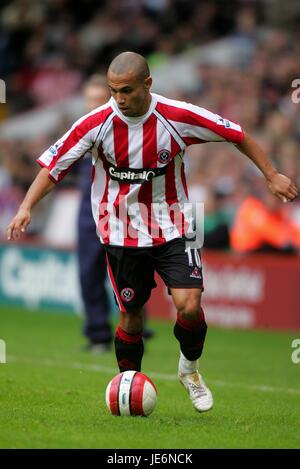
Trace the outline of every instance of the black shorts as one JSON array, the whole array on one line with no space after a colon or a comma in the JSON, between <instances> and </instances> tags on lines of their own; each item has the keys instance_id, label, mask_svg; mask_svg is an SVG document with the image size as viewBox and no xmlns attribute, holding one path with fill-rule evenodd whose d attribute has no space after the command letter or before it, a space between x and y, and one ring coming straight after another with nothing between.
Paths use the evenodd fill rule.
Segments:
<instances>
[{"instance_id":1,"label":"black shorts","mask_svg":"<svg viewBox=\"0 0 300 469\"><path fill-rule=\"evenodd\" d=\"M181 238L176 238L162 245L144 248L127 248L116 246L105 245L107 257L108 274L112 284L118 306L122 312L138 309L142 307L147 301L151 294L151 290L156 287L154 276L154 272L158 273L168 288L198 288L203 290L202 268L201 264L200 249L195 249L187 248L185 239Z\"/></svg>"}]
</instances>

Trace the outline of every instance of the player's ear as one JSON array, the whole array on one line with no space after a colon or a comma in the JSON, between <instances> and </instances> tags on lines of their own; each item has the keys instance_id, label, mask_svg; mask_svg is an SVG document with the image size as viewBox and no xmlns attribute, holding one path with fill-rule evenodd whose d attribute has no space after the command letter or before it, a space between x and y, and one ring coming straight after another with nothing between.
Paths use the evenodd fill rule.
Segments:
<instances>
[{"instance_id":1,"label":"player's ear","mask_svg":"<svg viewBox=\"0 0 300 469\"><path fill-rule=\"evenodd\" d=\"M146 90L150 90L150 89L152 85L152 77L151 76L147 77L144 81L144 86Z\"/></svg>"}]
</instances>

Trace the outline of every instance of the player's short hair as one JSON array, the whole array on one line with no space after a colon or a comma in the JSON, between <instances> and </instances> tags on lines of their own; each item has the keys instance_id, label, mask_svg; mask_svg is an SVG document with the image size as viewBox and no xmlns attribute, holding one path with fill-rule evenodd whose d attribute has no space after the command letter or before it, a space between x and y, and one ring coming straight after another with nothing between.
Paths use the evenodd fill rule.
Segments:
<instances>
[{"instance_id":1,"label":"player's short hair","mask_svg":"<svg viewBox=\"0 0 300 469\"><path fill-rule=\"evenodd\" d=\"M127 51L120 54L113 59L109 67L108 71L118 75L130 72L134 72L134 73L138 80L142 81L150 76L150 72L148 64L145 58L141 55L134 52Z\"/></svg>"}]
</instances>

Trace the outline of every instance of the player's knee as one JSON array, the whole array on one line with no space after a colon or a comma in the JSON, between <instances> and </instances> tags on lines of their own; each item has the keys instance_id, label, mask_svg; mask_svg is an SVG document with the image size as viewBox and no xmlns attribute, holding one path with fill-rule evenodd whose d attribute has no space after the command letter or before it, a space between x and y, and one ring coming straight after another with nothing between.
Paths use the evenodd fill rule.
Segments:
<instances>
[{"instance_id":1,"label":"player's knee","mask_svg":"<svg viewBox=\"0 0 300 469\"><path fill-rule=\"evenodd\" d=\"M182 319L194 321L199 319L199 317L201 314L201 309L199 297L194 295L187 295L185 299L180 302L177 306L178 313L179 315Z\"/></svg>"},{"instance_id":2,"label":"player's knee","mask_svg":"<svg viewBox=\"0 0 300 469\"><path fill-rule=\"evenodd\" d=\"M123 313L121 313L120 319L120 323L123 330L130 334L135 334L140 332L143 328L143 311L139 309L137 310L133 310L129 312Z\"/></svg>"}]
</instances>

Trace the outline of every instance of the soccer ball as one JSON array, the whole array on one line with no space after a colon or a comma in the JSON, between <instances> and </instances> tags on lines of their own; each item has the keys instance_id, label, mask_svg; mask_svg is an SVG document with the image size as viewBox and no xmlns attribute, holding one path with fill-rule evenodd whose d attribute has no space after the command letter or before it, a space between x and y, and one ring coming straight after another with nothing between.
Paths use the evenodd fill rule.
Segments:
<instances>
[{"instance_id":1,"label":"soccer ball","mask_svg":"<svg viewBox=\"0 0 300 469\"><path fill-rule=\"evenodd\" d=\"M157 393L155 386L148 376L140 372L130 370L118 374L108 383L105 396L106 400L106 404L112 415L127 416L146 416L150 415L156 405Z\"/></svg>"}]
</instances>

